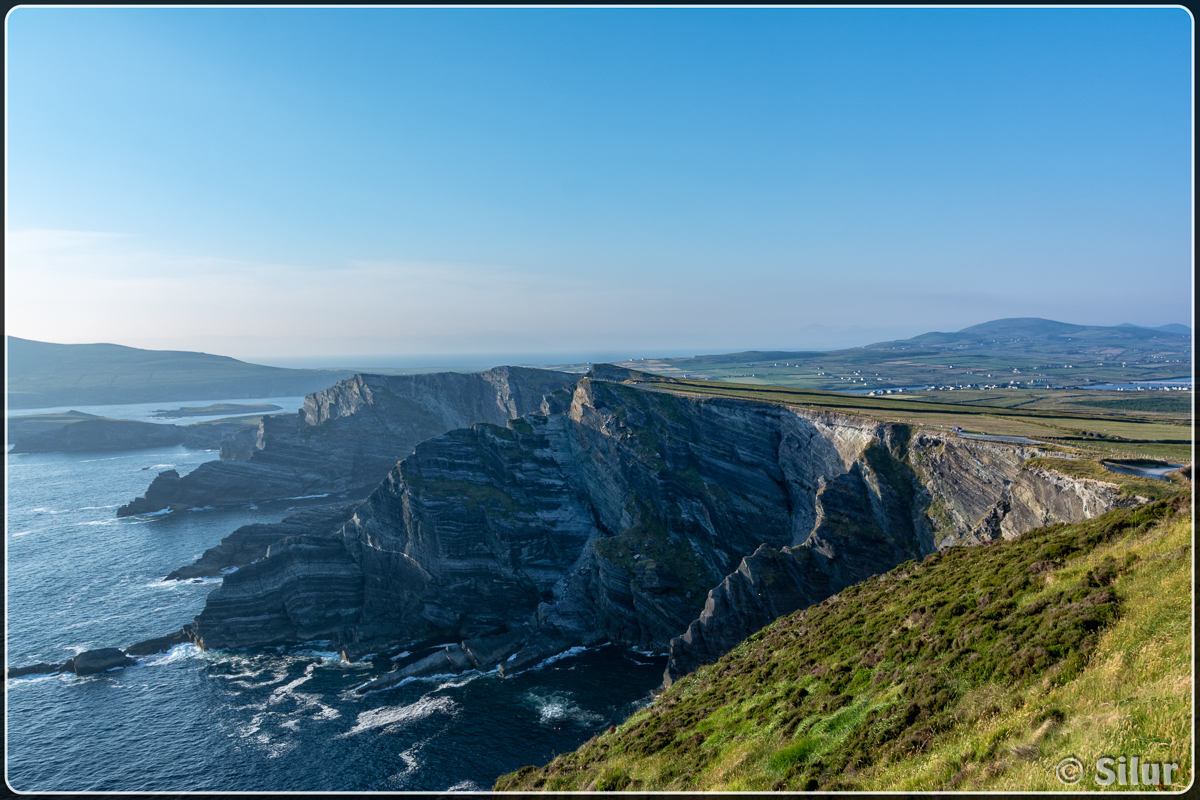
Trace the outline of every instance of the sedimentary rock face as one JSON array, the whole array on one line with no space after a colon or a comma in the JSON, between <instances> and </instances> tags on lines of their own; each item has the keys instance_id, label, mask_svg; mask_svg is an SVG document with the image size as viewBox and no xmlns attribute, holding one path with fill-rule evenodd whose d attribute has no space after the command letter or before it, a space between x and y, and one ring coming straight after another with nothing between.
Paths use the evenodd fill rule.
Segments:
<instances>
[{"instance_id":1,"label":"sedimentary rock face","mask_svg":"<svg viewBox=\"0 0 1200 800\"><path fill-rule=\"evenodd\" d=\"M1020 468L1028 453L993 443L960 444L861 418L742 400L685 397L593 378L547 397L540 412L499 424L478 424L427 440L395 467L334 537L303 536L272 547L268 558L228 577L195 623L195 636L206 648L264 644L300 638L407 641L440 637L471 638L524 630L505 646L534 652L607 640L672 651L676 671L712 659L776 616L823 599L846 586L944 545L987 536L991 517L1000 531L1036 517L1086 514L1119 501L1094 487L1079 490L1091 500L1050 506L1036 500L1043 477Z\"/></svg>"}]
</instances>

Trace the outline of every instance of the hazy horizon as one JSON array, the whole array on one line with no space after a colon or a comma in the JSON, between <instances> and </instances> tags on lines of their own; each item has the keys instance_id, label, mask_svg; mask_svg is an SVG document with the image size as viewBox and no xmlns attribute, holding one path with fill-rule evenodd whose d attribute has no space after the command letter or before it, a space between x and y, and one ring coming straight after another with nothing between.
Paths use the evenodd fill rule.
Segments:
<instances>
[{"instance_id":1,"label":"hazy horizon","mask_svg":"<svg viewBox=\"0 0 1200 800\"><path fill-rule=\"evenodd\" d=\"M1180 8L511 9L18 7L7 16L6 319L12 336L62 343L100 342L216 353L258 363L291 359L430 358L456 363L488 353L665 356L761 349L834 350L1020 316L1094 325L1192 323L1192 17Z\"/></svg>"},{"instance_id":2,"label":"hazy horizon","mask_svg":"<svg viewBox=\"0 0 1200 800\"><path fill-rule=\"evenodd\" d=\"M373 353L267 354L241 356L215 350L198 351L216 355L229 356L260 365L299 369L359 369L366 368L389 369L427 369L432 367L459 368L469 367L486 368L502 365L550 366L587 363L610 363L630 360L660 358L675 358L755 351L803 352L850 349L893 340L876 338L847 338L853 335L845 332L821 331L816 338L831 346L781 346L768 344L752 347L647 349L643 348L542 351L502 351L422 353L384 352ZM80 342L77 344L124 344L120 342ZM931 329L913 335L936 332ZM184 349L180 348L144 348L149 349ZM1116 326L1131 323L1112 323ZM908 335L895 338L912 338Z\"/></svg>"}]
</instances>

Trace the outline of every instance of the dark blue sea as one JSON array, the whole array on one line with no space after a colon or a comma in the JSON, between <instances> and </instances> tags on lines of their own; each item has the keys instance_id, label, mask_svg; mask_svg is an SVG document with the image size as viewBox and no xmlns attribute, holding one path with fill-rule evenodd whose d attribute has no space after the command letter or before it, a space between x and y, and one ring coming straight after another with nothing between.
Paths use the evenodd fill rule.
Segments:
<instances>
[{"instance_id":1,"label":"dark blue sea","mask_svg":"<svg viewBox=\"0 0 1200 800\"><path fill-rule=\"evenodd\" d=\"M190 644L138 660L138 665L94 676L30 676L6 681L6 782L20 792L130 791L487 791L499 775L573 749L650 701L650 692L660 683L666 658L610 645L570 653L507 679L492 673L418 681L359 697L352 689L389 668L380 662L345 664L321 641L262 651L201 651ZM118 519L115 508L142 493L156 473L171 467L185 474L218 453L172 448L122 452L6 455L6 665L61 662L86 649L128 645L177 630L202 610L205 597L219 582L163 582L163 575L191 562L241 524L277 521L298 508L335 498L310 498ZM213 402L87 407L78 410L119 418L148 420L152 410ZM295 411L302 398L235 398L226 402L270 402Z\"/></svg>"}]
</instances>

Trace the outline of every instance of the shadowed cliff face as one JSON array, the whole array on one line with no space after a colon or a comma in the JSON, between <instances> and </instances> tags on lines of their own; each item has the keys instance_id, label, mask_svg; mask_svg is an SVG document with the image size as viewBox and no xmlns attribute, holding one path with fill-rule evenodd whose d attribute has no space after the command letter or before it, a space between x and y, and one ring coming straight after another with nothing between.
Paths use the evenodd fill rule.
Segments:
<instances>
[{"instance_id":1,"label":"shadowed cliff face","mask_svg":"<svg viewBox=\"0 0 1200 800\"><path fill-rule=\"evenodd\" d=\"M323 391L309 394L298 414L264 417L254 443L242 437L222 449L222 461L205 463L181 479L167 475L156 478L144 496L118 509L118 517L167 509L181 509L318 494L349 492L363 498L417 443L434 436L481 421L497 424L540 408L543 396L574 382L577 377L552 371L512 367L500 367L477 374L444 373L406 376L354 375Z\"/></svg>"},{"instance_id":2,"label":"shadowed cliff face","mask_svg":"<svg viewBox=\"0 0 1200 800\"><path fill-rule=\"evenodd\" d=\"M338 539L303 537L272 546L267 558L228 576L194 624L193 635L205 648L269 644L296 638L332 638L337 642L407 642L435 638L471 639L517 630L495 654L510 670L562 647L608 640L671 652L673 674L718 656L775 617L823 599L846 586L955 542L989 537L990 516L1001 534L1037 517L1083 515L1117 501L1102 489L1086 490L1087 502L1048 503L1063 492L1040 473L1019 467L1029 454L1008 446L911 434L908 428L842 415L739 400L687 398L619 383L586 379L545 399L540 414L453 431L425 442L393 469L344 526ZM332 587L320 603L310 600L318 584ZM969 480L955 472L973 464Z\"/></svg>"}]
</instances>

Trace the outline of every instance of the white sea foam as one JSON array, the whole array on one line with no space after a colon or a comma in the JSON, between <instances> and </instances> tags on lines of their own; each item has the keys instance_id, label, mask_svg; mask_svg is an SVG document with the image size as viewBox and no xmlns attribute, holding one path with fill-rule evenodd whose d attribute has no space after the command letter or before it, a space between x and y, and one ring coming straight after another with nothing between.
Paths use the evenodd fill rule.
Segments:
<instances>
[{"instance_id":1,"label":"white sea foam","mask_svg":"<svg viewBox=\"0 0 1200 800\"><path fill-rule=\"evenodd\" d=\"M484 792L489 790L470 780L464 780L444 790L447 792Z\"/></svg>"},{"instance_id":2,"label":"white sea foam","mask_svg":"<svg viewBox=\"0 0 1200 800\"><path fill-rule=\"evenodd\" d=\"M669 656L669 652L659 653L655 653L654 651L647 649L640 649L636 647L630 647L629 650L644 656L653 657L665 657Z\"/></svg>"},{"instance_id":3,"label":"white sea foam","mask_svg":"<svg viewBox=\"0 0 1200 800\"><path fill-rule=\"evenodd\" d=\"M172 463L170 464L157 464L147 468L148 469L156 469L165 468L170 469L178 465Z\"/></svg>"},{"instance_id":4,"label":"white sea foam","mask_svg":"<svg viewBox=\"0 0 1200 800\"><path fill-rule=\"evenodd\" d=\"M112 504L114 505L81 507L79 510L101 510L113 508L118 508L120 504Z\"/></svg>"},{"instance_id":5,"label":"white sea foam","mask_svg":"<svg viewBox=\"0 0 1200 800\"><path fill-rule=\"evenodd\" d=\"M10 536L15 537L25 536L26 535L33 532L32 530L27 530L25 531L15 532L10 534Z\"/></svg>"},{"instance_id":6,"label":"white sea foam","mask_svg":"<svg viewBox=\"0 0 1200 800\"><path fill-rule=\"evenodd\" d=\"M272 741L260 742L267 746L267 754L268 758L276 758L286 754L297 747L298 743L292 739L281 741L276 740ZM259 736L260 741L267 737Z\"/></svg>"},{"instance_id":7,"label":"white sea foam","mask_svg":"<svg viewBox=\"0 0 1200 800\"><path fill-rule=\"evenodd\" d=\"M581 646L576 646L557 654L551 656L538 663L537 665L531 668L531 670L537 670L563 659L579 655L586 651L588 648Z\"/></svg>"},{"instance_id":8,"label":"white sea foam","mask_svg":"<svg viewBox=\"0 0 1200 800\"><path fill-rule=\"evenodd\" d=\"M139 659L139 663L144 666L161 666L201 656L203 651L196 645L192 643L182 643L174 646L164 653L152 654Z\"/></svg>"},{"instance_id":9,"label":"white sea foam","mask_svg":"<svg viewBox=\"0 0 1200 800\"><path fill-rule=\"evenodd\" d=\"M390 658L391 661L396 661L407 656L412 655L410 651L406 650Z\"/></svg>"},{"instance_id":10,"label":"white sea foam","mask_svg":"<svg viewBox=\"0 0 1200 800\"><path fill-rule=\"evenodd\" d=\"M449 680L440 684L436 687L435 691L451 688L457 688L465 685L487 673L481 673L475 670L470 671L454 676Z\"/></svg>"},{"instance_id":11,"label":"white sea foam","mask_svg":"<svg viewBox=\"0 0 1200 800\"><path fill-rule=\"evenodd\" d=\"M320 711L311 718L315 720L329 720L339 718L341 715L340 711L331 707L322 705Z\"/></svg>"},{"instance_id":12,"label":"white sea foam","mask_svg":"<svg viewBox=\"0 0 1200 800\"><path fill-rule=\"evenodd\" d=\"M202 511L211 510L216 507L208 505L201 507L192 507L187 510L191 511Z\"/></svg>"},{"instance_id":13,"label":"white sea foam","mask_svg":"<svg viewBox=\"0 0 1200 800\"><path fill-rule=\"evenodd\" d=\"M310 680L315 664L310 664L306 669L304 675L288 683L273 690L269 703L276 703L284 699L284 696L289 694L298 686Z\"/></svg>"},{"instance_id":14,"label":"white sea foam","mask_svg":"<svg viewBox=\"0 0 1200 800\"><path fill-rule=\"evenodd\" d=\"M540 723L544 725L560 725L570 722L589 724L602 721L602 716L582 708L575 703L568 694L561 692L554 692L549 694L531 693L525 697L538 713Z\"/></svg>"},{"instance_id":15,"label":"white sea foam","mask_svg":"<svg viewBox=\"0 0 1200 800\"><path fill-rule=\"evenodd\" d=\"M330 495L327 493L323 494L317 494L301 496L283 498L281 499L288 500L310 499L327 497Z\"/></svg>"},{"instance_id":16,"label":"white sea foam","mask_svg":"<svg viewBox=\"0 0 1200 800\"><path fill-rule=\"evenodd\" d=\"M118 524L120 520L114 519L110 520L94 521L74 523L75 526L102 526L114 524Z\"/></svg>"},{"instance_id":17,"label":"white sea foam","mask_svg":"<svg viewBox=\"0 0 1200 800\"><path fill-rule=\"evenodd\" d=\"M411 775L416 772L420 765L420 762L417 756L426 743L422 742L414 745L407 750L403 751L398 754L401 759L404 763L405 767L402 771L388 777L388 782L402 787L407 778Z\"/></svg>"},{"instance_id":18,"label":"white sea foam","mask_svg":"<svg viewBox=\"0 0 1200 800\"><path fill-rule=\"evenodd\" d=\"M144 585L152 587L179 587L191 584L218 584L223 582L223 577L197 577L193 578L172 579L170 580L164 579Z\"/></svg>"},{"instance_id":19,"label":"white sea foam","mask_svg":"<svg viewBox=\"0 0 1200 800\"><path fill-rule=\"evenodd\" d=\"M424 697L410 705L385 707L362 712L358 715L355 726L341 736L343 737L386 726L394 726L399 727L425 718L437 713L449 713L458 706L450 697L439 696L437 697Z\"/></svg>"},{"instance_id":20,"label":"white sea foam","mask_svg":"<svg viewBox=\"0 0 1200 800\"><path fill-rule=\"evenodd\" d=\"M249 689L261 688L281 683L287 679L287 675L286 671L274 671L272 679L256 683L240 680L232 680L233 684ZM255 676L262 673L258 672ZM227 676L231 678L236 676Z\"/></svg>"},{"instance_id":21,"label":"white sea foam","mask_svg":"<svg viewBox=\"0 0 1200 800\"><path fill-rule=\"evenodd\" d=\"M78 677L71 673L64 673L42 674L34 673L28 675L12 678L7 678L6 684L9 689L28 686L30 684L38 683L51 680L72 680Z\"/></svg>"},{"instance_id":22,"label":"white sea foam","mask_svg":"<svg viewBox=\"0 0 1200 800\"><path fill-rule=\"evenodd\" d=\"M168 508L153 512L148 512L137 516L141 517L153 517L160 516L172 513L172 509Z\"/></svg>"}]
</instances>

